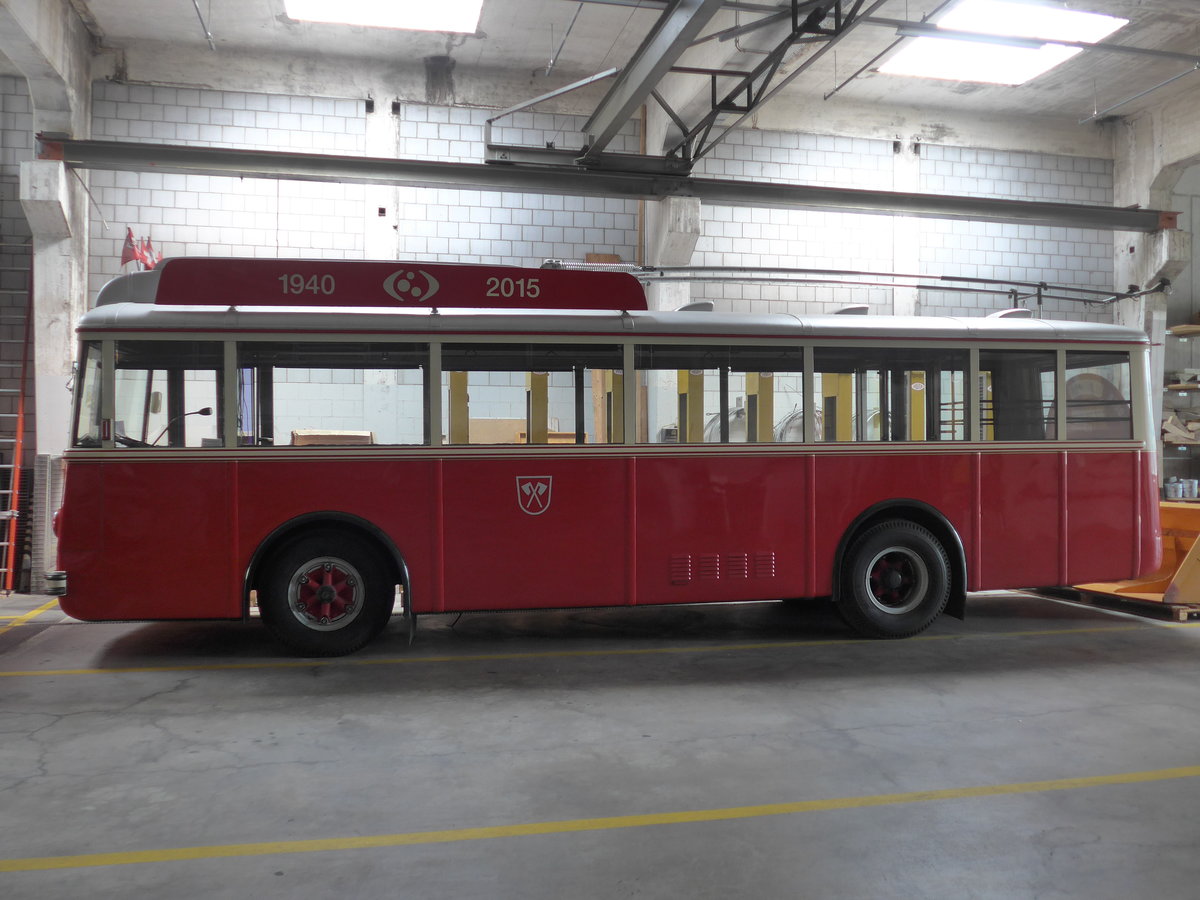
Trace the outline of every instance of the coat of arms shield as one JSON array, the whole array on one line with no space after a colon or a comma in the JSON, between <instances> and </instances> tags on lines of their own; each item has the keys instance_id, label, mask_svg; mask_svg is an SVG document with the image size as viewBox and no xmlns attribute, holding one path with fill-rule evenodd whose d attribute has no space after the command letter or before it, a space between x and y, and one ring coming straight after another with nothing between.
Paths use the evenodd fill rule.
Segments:
<instances>
[{"instance_id":1,"label":"coat of arms shield","mask_svg":"<svg viewBox=\"0 0 1200 900\"><path fill-rule=\"evenodd\" d=\"M552 476L519 476L515 479L517 483L518 503L521 510L530 515L536 516L546 512L551 503L552 485Z\"/></svg>"}]
</instances>

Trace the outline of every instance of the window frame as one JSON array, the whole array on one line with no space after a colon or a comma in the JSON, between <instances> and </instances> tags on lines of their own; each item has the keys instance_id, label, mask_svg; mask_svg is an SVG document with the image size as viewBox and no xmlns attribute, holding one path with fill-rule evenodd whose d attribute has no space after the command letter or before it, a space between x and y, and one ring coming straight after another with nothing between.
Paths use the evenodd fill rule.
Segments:
<instances>
[{"instance_id":1,"label":"window frame","mask_svg":"<svg viewBox=\"0 0 1200 900\"><path fill-rule=\"evenodd\" d=\"M869 445L907 443L952 446L1011 443L1030 445L1130 442L1146 444L1157 440L1149 416L1149 375L1147 357L1141 346L1116 342L992 341L964 337L953 342L925 339L902 342L904 348L921 349L951 346L967 352L966 437L962 440L899 442L870 440ZM224 363L222 449L251 451L257 448L238 444L238 347L244 343L325 341L329 342L423 344L427 349L423 405L427 417L423 444L377 445L378 450L439 448L467 449L472 445L453 445L442 441L439 426L443 406L440 385L443 372L442 347L446 344L483 343L523 343L598 344L619 347L623 372L638 374L634 364L637 347L663 345L779 348L797 348L803 353L804 442L770 442L794 449L807 445L829 446L828 442L817 441L815 409L810 395L814 381L816 349L824 347L863 348L878 346L880 339L864 340L815 336L724 338L700 334L640 336L601 333L546 335L512 332L490 334L366 333L330 334L266 330L251 333L165 332L160 334L113 330L80 334L78 346L82 363L86 346L99 346L101 440L98 448L77 448L82 397L74 397L69 449L118 449L112 430L115 419L116 346L118 341L213 342L223 343ZM1055 353L1055 424L1057 437L1049 439L983 440L980 394L970 386L979 384L981 351L1038 350ZM1130 437L1101 439L1067 438L1066 368L1068 352L1116 353L1129 367ZM658 445L636 441L637 393L627 382L623 400L623 433L620 440L603 444L513 445L523 447L551 446L560 453L570 447L646 449L653 446L698 448L769 446L764 442L744 442ZM83 364L76 368L76 382L85 375ZM158 446L157 450L197 450Z\"/></svg>"}]
</instances>

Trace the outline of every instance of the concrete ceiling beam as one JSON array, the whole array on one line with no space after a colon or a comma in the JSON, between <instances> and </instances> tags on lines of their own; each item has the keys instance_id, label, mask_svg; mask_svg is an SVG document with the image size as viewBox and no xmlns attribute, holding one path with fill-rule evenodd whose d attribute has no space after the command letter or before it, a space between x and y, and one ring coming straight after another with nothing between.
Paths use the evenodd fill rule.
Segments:
<instances>
[{"instance_id":1,"label":"concrete ceiling beam","mask_svg":"<svg viewBox=\"0 0 1200 900\"><path fill-rule=\"evenodd\" d=\"M27 80L34 114L34 131L65 136L87 136L91 49L90 36L75 11L63 0L6 0L0 3L0 54L8 59Z\"/></svg>"}]
</instances>

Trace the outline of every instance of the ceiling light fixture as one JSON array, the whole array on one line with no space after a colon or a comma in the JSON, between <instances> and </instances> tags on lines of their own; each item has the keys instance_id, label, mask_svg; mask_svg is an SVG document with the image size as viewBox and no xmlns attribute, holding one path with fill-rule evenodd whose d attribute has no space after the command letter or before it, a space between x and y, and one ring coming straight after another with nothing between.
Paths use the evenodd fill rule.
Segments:
<instances>
[{"instance_id":1,"label":"ceiling light fixture","mask_svg":"<svg viewBox=\"0 0 1200 900\"><path fill-rule=\"evenodd\" d=\"M923 35L907 43L877 70L881 73L948 80L1010 85L1022 84L1055 67L1081 52L1081 48L1052 43L1056 41L1096 43L1128 23L1128 19L1064 9L1060 6L1022 0L962 0L938 21L936 26L902 29L898 32L904 36ZM939 27L972 34L938 35Z\"/></svg>"},{"instance_id":2,"label":"ceiling light fixture","mask_svg":"<svg viewBox=\"0 0 1200 900\"><path fill-rule=\"evenodd\" d=\"M331 24L344 24L379 28L464 33L473 33L477 30L483 0L383 0L284 0L286 14L292 19Z\"/></svg>"}]
</instances>

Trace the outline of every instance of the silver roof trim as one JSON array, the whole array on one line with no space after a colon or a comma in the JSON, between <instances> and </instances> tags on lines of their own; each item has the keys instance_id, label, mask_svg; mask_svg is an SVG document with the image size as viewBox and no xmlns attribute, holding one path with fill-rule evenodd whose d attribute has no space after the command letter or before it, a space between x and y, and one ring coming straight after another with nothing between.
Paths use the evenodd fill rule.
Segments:
<instances>
[{"instance_id":1,"label":"silver roof trim","mask_svg":"<svg viewBox=\"0 0 1200 900\"><path fill-rule=\"evenodd\" d=\"M156 298L161 269L157 268L153 270L132 273L112 279L102 287L97 296L96 307L118 303L153 303Z\"/></svg>"},{"instance_id":2,"label":"silver roof trim","mask_svg":"<svg viewBox=\"0 0 1200 900\"><path fill-rule=\"evenodd\" d=\"M249 307L183 307L117 301L87 312L80 320L78 332L135 330L172 331L250 331L312 333L438 333L628 335L655 334L703 337L805 337L876 340L894 338L909 340L1092 341L1144 344L1150 342L1142 331L1118 325L1059 320L977 317L920 317L707 313L666 311L518 310L421 309Z\"/></svg>"}]
</instances>

